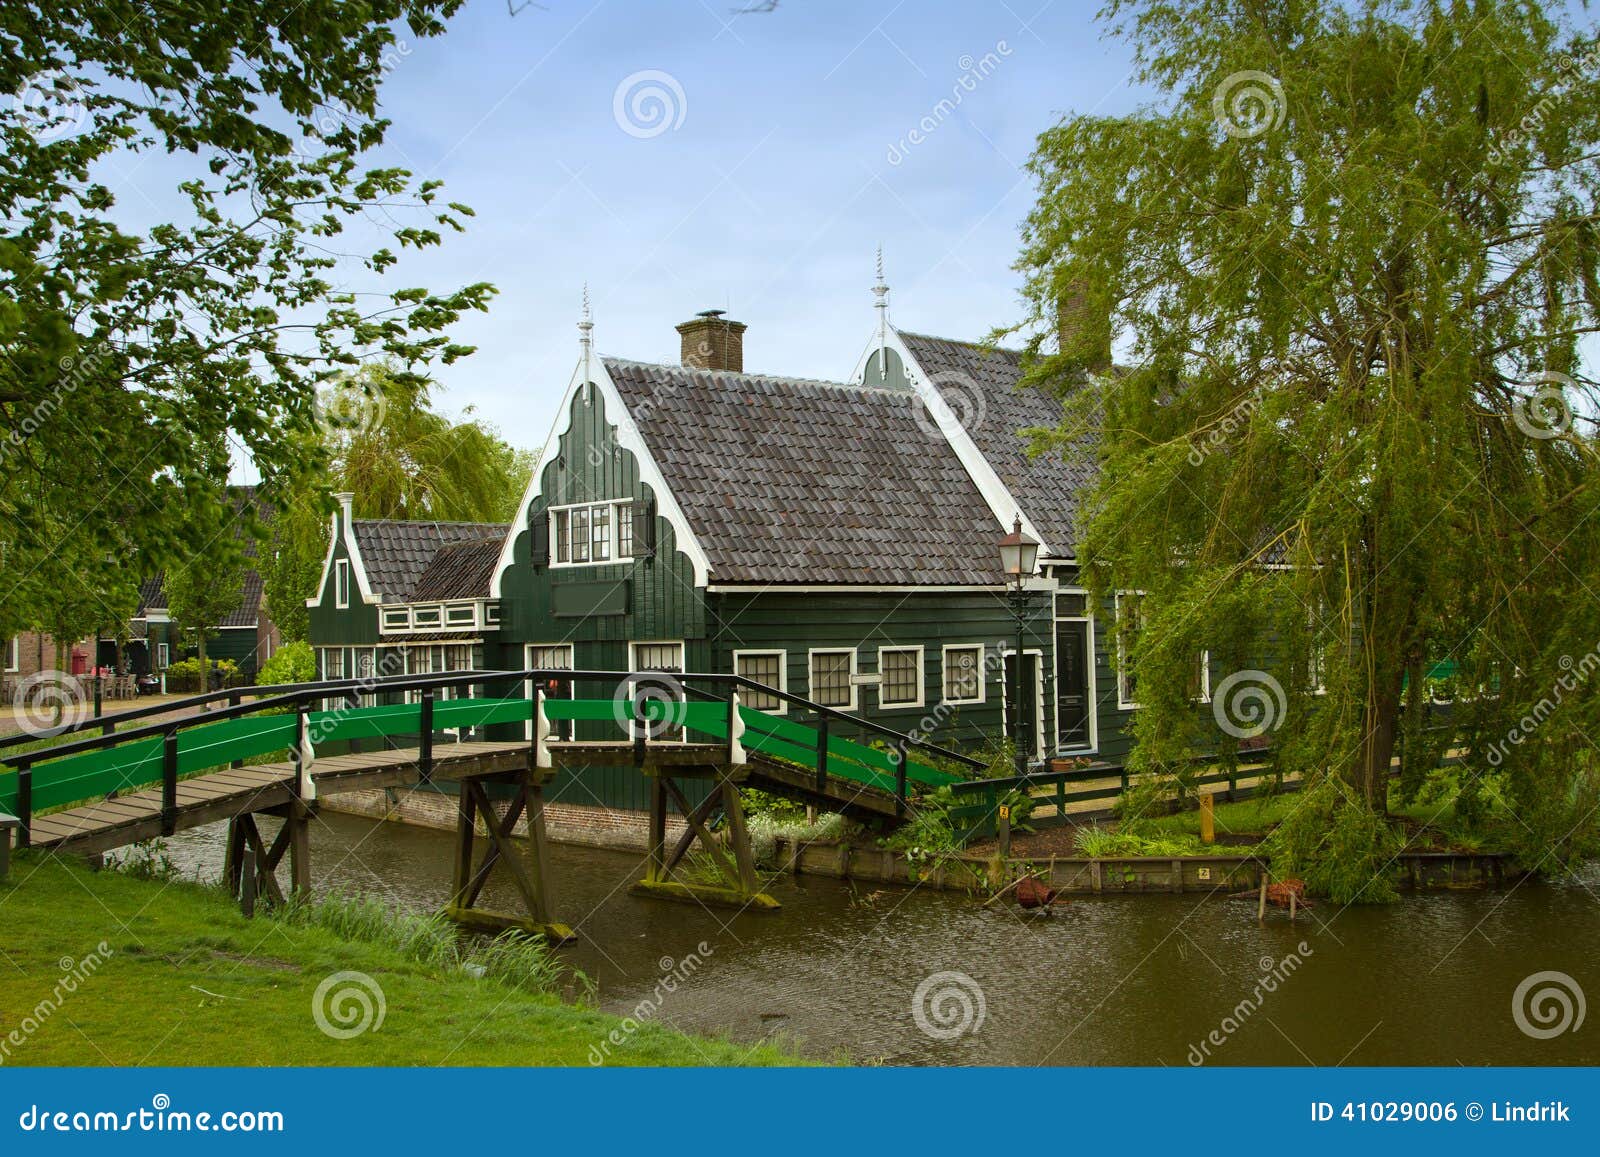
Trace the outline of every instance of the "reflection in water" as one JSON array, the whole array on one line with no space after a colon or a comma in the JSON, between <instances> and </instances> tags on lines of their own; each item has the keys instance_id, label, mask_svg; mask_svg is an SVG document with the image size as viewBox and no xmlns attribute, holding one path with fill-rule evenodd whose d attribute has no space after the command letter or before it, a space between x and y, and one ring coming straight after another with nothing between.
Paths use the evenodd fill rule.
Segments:
<instances>
[{"instance_id":1,"label":"reflection in water","mask_svg":"<svg viewBox=\"0 0 1600 1157\"><path fill-rule=\"evenodd\" d=\"M581 938L561 954L598 981L601 1007L619 1014L633 1010L682 959L701 953L692 976L665 999L658 1018L683 1029L755 1042L777 1032L807 1055L908 1064L1186 1064L1198 1056L1219 1064L1592 1064L1600 1062L1600 1034L1588 1030L1538 1041L1517 1029L1511 995L1531 972L1566 972L1591 995L1600 994L1599 872L1568 885L1429 894L1384 907L1339 910L1325 902L1294 926L1281 914L1258 926L1253 904L1183 895L1081 899L1040 918L950 893L786 877L772 883L782 911L744 914L630 896L626 887L642 874L642 856L559 845L552 847L557 917L573 925ZM313 826L312 861L315 885L379 895L409 910L438 909L447 898L452 837L447 833L325 812ZM220 872L224 826L176 836L169 852L187 870L213 880ZM496 876L485 904L515 911L511 890ZM924 980L940 972L965 974L927 985L920 1028L912 1000Z\"/></svg>"}]
</instances>

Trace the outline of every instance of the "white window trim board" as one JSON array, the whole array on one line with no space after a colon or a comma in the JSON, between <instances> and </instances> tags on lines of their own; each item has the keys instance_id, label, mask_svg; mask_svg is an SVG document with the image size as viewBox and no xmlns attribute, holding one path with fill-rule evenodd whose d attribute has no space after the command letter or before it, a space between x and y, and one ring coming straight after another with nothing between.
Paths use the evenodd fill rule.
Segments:
<instances>
[{"instance_id":1,"label":"white window trim board","mask_svg":"<svg viewBox=\"0 0 1600 1157\"><path fill-rule=\"evenodd\" d=\"M941 703L951 706L978 705L986 702L987 688L987 645L983 643L944 644L941 649L940 688ZM976 698L964 699L955 699L947 697L950 683L948 677L950 652L959 650L977 650L979 654L977 667L978 675L978 693Z\"/></svg>"},{"instance_id":2,"label":"white window trim board","mask_svg":"<svg viewBox=\"0 0 1600 1157\"><path fill-rule=\"evenodd\" d=\"M925 648L921 645L891 645L879 647L877 651L878 672L880 681L877 685L880 710L889 711L920 709L926 705L926 687ZM883 701L884 677L884 668L883 657L886 652L915 652L917 676L915 684L917 698L913 701L887 703Z\"/></svg>"},{"instance_id":3,"label":"white window trim board","mask_svg":"<svg viewBox=\"0 0 1600 1157\"><path fill-rule=\"evenodd\" d=\"M833 710L852 712L858 711L860 701L859 686L854 680L859 671L859 653L856 647L818 647L807 649L807 696L812 702L821 703L816 694L815 679L814 657L819 654L841 654L848 653L850 657L850 702L845 705L823 704Z\"/></svg>"},{"instance_id":4,"label":"white window trim board","mask_svg":"<svg viewBox=\"0 0 1600 1157\"><path fill-rule=\"evenodd\" d=\"M778 660L779 680L777 690L788 693L787 651L782 649L762 648L735 649L732 654L733 672L739 674L739 661L742 657L759 656L776 656ZM781 715L787 714L788 703L780 699L778 707L763 709L767 714Z\"/></svg>"}]
</instances>

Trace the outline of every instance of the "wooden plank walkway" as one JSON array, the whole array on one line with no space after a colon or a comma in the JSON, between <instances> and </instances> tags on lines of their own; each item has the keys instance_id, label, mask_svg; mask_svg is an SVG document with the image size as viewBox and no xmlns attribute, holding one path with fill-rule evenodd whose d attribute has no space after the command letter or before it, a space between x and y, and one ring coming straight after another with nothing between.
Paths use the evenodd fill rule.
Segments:
<instances>
[{"instance_id":1,"label":"wooden plank walkway","mask_svg":"<svg viewBox=\"0 0 1600 1157\"><path fill-rule=\"evenodd\" d=\"M159 786L33 818L30 835L32 847L91 854L158 837L161 833L162 792ZM238 816L285 806L293 801L294 767L289 762L221 769L178 782L176 831L183 831ZM419 750L409 747L318 758L312 763L312 778L319 792L338 792L415 783L419 772ZM530 753L527 743L464 742L435 745L433 780L450 782L464 777L488 775L527 767Z\"/></svg>"}]
</instances>

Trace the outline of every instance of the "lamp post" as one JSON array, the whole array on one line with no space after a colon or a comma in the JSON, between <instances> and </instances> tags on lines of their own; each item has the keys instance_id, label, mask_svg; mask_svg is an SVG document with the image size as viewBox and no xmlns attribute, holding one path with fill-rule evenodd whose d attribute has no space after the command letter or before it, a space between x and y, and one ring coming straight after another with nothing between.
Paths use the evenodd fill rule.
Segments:
<instances>
[{"instance_id":1,"label":"lamp post","mask_svg":"<svg viewBox=\"0 0 1600 1157\"><path fill-rule=\"evenodd\" d=\"M1010 730L1014 745L1015 768L1017 776L1025 776L1027 772L1027 754L1022 742L1022 697L1027 599L1024 582L1035 573L1040 542L1023 532L1019 514L1015 519L1012 533L1002 538L999 544L1002 568L1008 580L1008 601L1017 627L1017 643L1014 662L1015 678L1010 701Z\"/></svg>"}]
</instances>

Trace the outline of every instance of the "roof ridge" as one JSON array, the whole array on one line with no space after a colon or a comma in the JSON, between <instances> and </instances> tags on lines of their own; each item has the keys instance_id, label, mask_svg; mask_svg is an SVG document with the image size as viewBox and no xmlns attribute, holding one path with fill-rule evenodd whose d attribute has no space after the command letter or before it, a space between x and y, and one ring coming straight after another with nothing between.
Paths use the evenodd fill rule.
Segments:
<instances>
[{"instance_id":1,"label":"roof ridge","mask_svg":"<svg viewBox=\"0 0 1600 1157\"><path fill-rule=\"evenodd\" d=\"M966 339L946 337L941 335L931 334L895 327L895 332L904 337L920 338L925 340L945 342L964 346L985 352L1009 354L1020 357L1027 351L1022 349L979 341L971 341Z\"/></svg>"},{"instance_id":2,"label":"roof ridge","mask_svg":"<svg viewBox=\"0 0 1600 1157\"><path fill-rule=\"evenodd\" d=\"M901 388L889 388L862 383L779 374L747 371L718 370L655 362L649 362L603 354L600 359L605 362L651 369L657 369L709 379L723 376L794 385L849 390L861 393L880 394L907 394L908 390Z\"/></svg>"}]
</instances>

